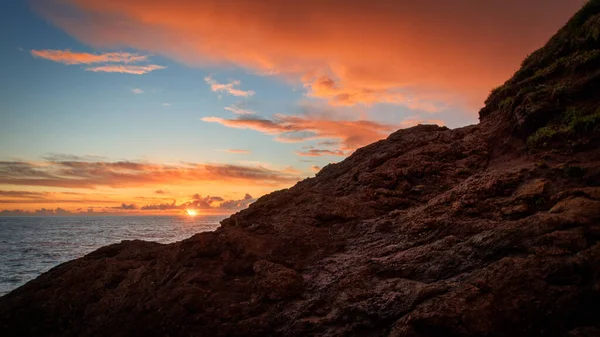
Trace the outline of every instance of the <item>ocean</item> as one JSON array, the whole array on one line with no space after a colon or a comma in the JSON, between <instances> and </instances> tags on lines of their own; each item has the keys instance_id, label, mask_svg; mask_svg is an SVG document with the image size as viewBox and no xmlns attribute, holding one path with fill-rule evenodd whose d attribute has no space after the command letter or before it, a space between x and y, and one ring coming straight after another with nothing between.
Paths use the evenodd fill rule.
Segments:
<instances>
[{"instance_id":1,"label":"ocean","mask_svg":"<svg viewBox=\"0 0 600 337\"><path fill-rule=\"evenodd\" d=\"M136 239L166 243L181 241L199 232L215 230L224 216L217 217L153 216L70 216L68 217L0 217L0 296L5 294L33 279L52 268L64 262L81 257L103 246L126 240Z\"/></svg>"}]
</instances>

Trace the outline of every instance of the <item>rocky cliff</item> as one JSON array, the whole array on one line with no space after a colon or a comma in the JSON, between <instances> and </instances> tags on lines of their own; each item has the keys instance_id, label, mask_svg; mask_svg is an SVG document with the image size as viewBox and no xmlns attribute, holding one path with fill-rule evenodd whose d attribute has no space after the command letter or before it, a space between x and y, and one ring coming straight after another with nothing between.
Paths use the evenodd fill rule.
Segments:
<instances>
[{"instance_id":1,"label":"rocky cliff","mask_svg":"<svg viewBox=\"0 0 600 337\"><path fill-rule=\"evenodd\" d=\"M315 178L304 180L293 187L264 196L248 208L223 221L220 229L167 245L132 240L105 247L82 258L60 265L0 299L0 336L283 336L302 335L335 336L600 336L600 46L600 1L592 0L542 48L529 56L514 77L492 92L480 114L481 124L452 130L427 124L395 132L384 140L359 149L343 162L325 167Z\"/></svg>"}]
</instances>

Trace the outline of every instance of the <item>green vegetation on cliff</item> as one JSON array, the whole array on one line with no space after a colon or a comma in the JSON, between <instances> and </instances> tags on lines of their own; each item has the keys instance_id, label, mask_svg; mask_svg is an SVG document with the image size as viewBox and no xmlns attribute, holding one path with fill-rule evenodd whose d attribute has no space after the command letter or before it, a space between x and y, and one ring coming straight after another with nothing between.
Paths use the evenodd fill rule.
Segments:
<instances>
[{"instance_id":1,"label":"green vegetation on cliff","mask_svg":"<svg viewBox=\"0 0 600 337\"><path fill-rule=\"evenodd\" d=\"M534 52L522 62L522 67L507 82L492 91L480 113L481 120L501 116L510 120L511 133L525 140L529 149L551 148L576 149L582 146L591 146L598 143L600 132L600 50L600 1L592 0L587 3L544 47Z\"/></svg>"}]
</instances>

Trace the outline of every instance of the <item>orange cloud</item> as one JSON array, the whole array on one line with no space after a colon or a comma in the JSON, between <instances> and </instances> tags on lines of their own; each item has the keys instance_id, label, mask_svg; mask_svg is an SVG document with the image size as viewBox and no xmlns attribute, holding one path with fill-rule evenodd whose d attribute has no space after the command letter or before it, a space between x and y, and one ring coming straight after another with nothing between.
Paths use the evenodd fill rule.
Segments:
<instances>
[{"instance_id":1,"label":"orange cloud","mask_svg":"<svg viewBox=\"0 0 600 337\"><path fill-rule=\"evenodd\" d=\"M92 193L44 191L38 191L36 186L32 188L36 191L28 190L0 190L0 206L11 207L8 211L0 213L0 215L34 215L66 215L68 214L53 211L58 205L58 209L65 209L71 212L82 209L86 209L91 204L102 204L107 210L115 210L130 211L137 208L133 202L128 203L121 201L133 198L130 196L112 193L105 193L95 190ZM132 197L137 201L148 202L148 200L155 202L164 200L164 198L149 197Z\"/></svg>"},{"instance_id":2,"label":"orange cloud","mask_svg":"<svg viewBox=\"0 0 600 337\"><path fill-rule=\"evenodd\" d=\"M261 166L220 165L214 164L180 163L175 165L129 162L109 162L99 161L95 162L75 161L48 161L43 163L23 162L0 162L0 185L16 185L76 188L94 188L102 186L116 188L156 185L183 185L201 181L236 183L248 183L253 185L276 186L282 186L289 185L301 179L299 176L292 175L284 171L279 171Z\"/></svg>"},{"instance_id":3,"label":"orange cloud","mask_svg":"<svg viewBox=\"0 0 600 337\"><path fill-rule=\"evenodd\" d=\"M234 154L248 154L252 152L248 150L238 149L227 149L226 152Z\"/></svg>"},{"instance_id":4,"label":"orange cloud","mask_svg":"<svg viewBox=\"0 0 600 337\"><path fill-rule=\"evenodd\" d=\"M80 52L73 52L69 50L31 50L31 54L36 57L41 58L68 65L102 63L133 63L147 60L147 56L121 52L117 52L96 54Z\"/></svg>"},{"instance_id":5,"label":"orange cloud","mask_svg":"<svg viewBox=\"0 0 600 337\"><path fill-rule=\"evenodd\" d=\"M256 93L250 90L246 91L234 88L233 87L241 84L241 82L237 80L231 82L226 84L221 84L217 82L209 76L205 77L205 83L210 84L212 92L225 92L231 95L241 97L247 97L252 96Z\"/></svg>"},{"instance_id":6,"label":"orange cloud","mask_svg":"<svg viewBox=\"0 0 600 337\"><path fill-rule=\"evenodd\" d=\"M69 65L84 64L88 65L100 63L105 63L102 65L86 67L86 71L98 72L123 73L140 75L148 73L155 70L163 69L166 67L154 64L142 65L134 65L128 64L147 60L147 56L121 52L96 54L77 52L72 52L69 50L31 50L33 56ZM133 93L142 93L141 89L134 89Z\"/></svg>"},{"instance_id":7,"label":"orange cloud","mask_svg":"<svg viewBox=\"0 0 600 337\"><path fill-rule=\"evenodd\" d=\"M167 202L163 199L154 198L134 197L137 201L142 202L146 199L153 199L153 203L141 207L136 204L107 199L96 200L92 198L86 199L87 194L68 192L64 193L50 192L0 191L0 204L20 204L27 207L30 203L39 205L27 209L8 209L0 210L0 216L31 215L68 215L79 214L83 212L90 215L97 214L132 213L146 213L154 211L184 210L189 208L198 209L212 213L228 213L245 208L251 203L257 200L246 192L240 199L228 199L218 196L203 196L196 194L179 203L175 200ZM81 199L74 200L60 199L63 194L78 195ZM56 208L47 206L39 208L40 206L54 203L61 203L66 206ZM23 200L7 201L1 198L8 196L19 198L26 198ZM80 204L102 203L106 206L87 207ZM76 208L67 209L74 204Z\"/></svg>"},{"instance_id":8,"label":"orange cloud","mask_svg":"<svg viewBox=\"0 0 600 337\"><path fill-rule=\"evenodd\" d=\"M111 199L101 197L97 195L90 196L90 195L84 193L68 192L45 192L23 191L10 191L0 190L0 204L36 204L40 203L49 204L54 204L59 203L63 204L67 203L72 204L94 202L100 203L109 201Z\"/></svg>"},{"instance_id":9,"label":"orange cloud","mask_svg":"<svg viewBox=\"0 0 600 337\"><path fill-rule=\"evenodd\" d=\"M203 121L208 122L218 123L228 127L243 129L249 129L272 135L276 135L276 140L283 142L298 142L312 139L327 138L331 138L340 139L343 143L345 149L355 149L359 147L383 138L396 129L393 125L384 124L372 121L360 120L335 120L322 117L300 116L276 115L273 119L251 118L253 117L240 116L234 119L227 119L216 117L206 117L202 118Z\"/></svg>"},{"instance_id":10,"label":"orange cloud","mask_svg":"<svg viewBox=\"0 0 600 337\"><path fill-rule=\"evenodd\" d=\"M133 74L137 75L141 75L157 70L166 68L167 67L151 64L149 65L108 65L93 67L89 67L85 69L88 71L97 72L120 73Z\"/></svg>"},{"instance_id":11,"label":"orange cloud","mask_svg":"<svg viewBox=\"0 0 600 337\"><path fill-rule=\"evenodd\" d=\"M441 111L445 105L440 102L430 102L423 100L418 100L408 95L398 88L388 87L375 88L355 87L347 85L343 87L327 76L323 76L311 82L303 85L309 89L309 96L327 99L331 105L350 106L361 103L370 105L376 103L402 104L412 109L433 113Z\"/></svg>"},{"instance_id":12,"label":"orange cloud","mask_svg":"<svg viewBox=\"0 0 600 337\"><path fill-rule=\"evenodd\" d=\"M326 99L332 104L343 105L382 102L405 105L427 111L436 111L450 105L464 103L455 97L464 97L472 107L481 104L490 89L499 84L512 73L527 54L543 44L586 0L496 0L484 1L462 0L449 1L433 0L385 0L366 2L362 0L318 0L296 1L262 0L258 1L236 0L227 1L161 0L34 0L37 11L76 38L97 47L126 46L161 54L191 65L233 65L260 74L278 75L304 84L310 96Z\"/></svg>"}]
</instances>

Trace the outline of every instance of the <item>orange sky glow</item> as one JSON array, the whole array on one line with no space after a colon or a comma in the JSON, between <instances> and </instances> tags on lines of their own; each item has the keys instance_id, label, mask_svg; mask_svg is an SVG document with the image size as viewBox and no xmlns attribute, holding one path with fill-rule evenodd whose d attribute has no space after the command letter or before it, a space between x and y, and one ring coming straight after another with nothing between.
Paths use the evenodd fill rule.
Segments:
<instances>
[{"instance_id":1,"label":"orange sky glow","mask_svg":"<svg viewBox=\"0 0 600 337\"><path fill-rule=\"evenodd\" d=\"M385 137L397 129L425 123L454 127L477 121L477 113L491 89L503 83L519 66L522 59L541 45L585 2L581 0L494 0L486 1L464 0L382 0L232 1L212 0L30 0L31 12L72 40L52 45L39 42L24 52L31 61L55 71L82 71L71 76L97 76L99 82L111 76L128 76L127 87L114 80L115 87L132 97L121 108L125 111L138 111L131 101L156 97L166 90L161 87L181 67L197 72L189 87L203 87L202 97L196 92L188 95L190 102L199 102L198 115L181 123L196 123L205 138L192 142L183 136L170 151L163 150L160 140L170 141L180 133L161 134L168 125L163 120L139 117L131 127L144 130L157 152L120 152L125 145L106 145L101 156L82 154L95 152L94 142L72 139L72 143L91 144L86 148L55 148L52 156L41 150L42 155L21 156L20 150L2 152L0 162L0 209L45 214L183 214L190 208L201 214L228 214L248 206L256 198L315 174L326 164L341 160L358 148ZM156 100L157 116L170 116L176 121L175 109L188 109L187 101ZM280 102L280 86L289 90L286 104ZM109 143L113 132L98 135ZM187 146L199 149L180 155ZM110 101L114 95L108 93L101 102ZM269 117L263 111L269 103ZM231 140L225 145L217 142Z\"/></svg>"},{"instance_id":2,"label":"orange sky glow","mask_svg":"<svg viewBox=\"0 0 600 337\"><path fill-rule=\"evenodd\" d=\"M296 2L284 2L276 0L247 1L137 0L64 0L66 1L36 1L40 13L78 39L97 47L132 47L162 54L191 65L201 66L216 65L241 67L257 73L279 75L293 81L300 81L308 90L308 95L327 99L332 105L350 105L360 103L397 102L435 112L442 105L451 103L480 104L490 88L504 81L517 67L526 54L544 43L549 37L584 2L559 0L449 1L430 0L412 1L313 0ZM530 19L534 18L543 18L532 25ZM73 11L80 13L76 18L71 15Z\"/></svg>"}]
</instances>

